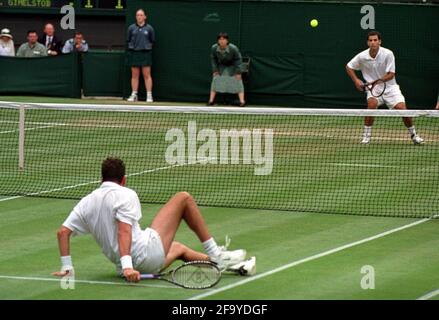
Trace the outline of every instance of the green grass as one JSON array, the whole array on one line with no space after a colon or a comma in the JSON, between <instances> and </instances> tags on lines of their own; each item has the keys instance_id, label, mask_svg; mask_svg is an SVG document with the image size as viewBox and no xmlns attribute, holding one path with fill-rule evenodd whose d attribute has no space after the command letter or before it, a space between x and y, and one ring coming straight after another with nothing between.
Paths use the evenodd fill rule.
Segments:
<instances>
[{"instance_id":1,"label":"green grass","mask_svg":"<svg viewBox=\"0 0 439 320\"><path fill-rule=\"evenodd\" d=\"M415 299L439 287L439 278L437 271L439 256L437 248L439 244L439 220L432 220L405 230L320 258L207 297L211 299ZM233 237L232 248L245 247L249 254L257 256L257 269L259 274L272 270L283 265L411 223L415 219L296 213L273 211L215 208L205 207L203 211L211 231L219 241L226 233ZM59 269L59 260L55 233L77 201L70 200L27 198L0 202L0 276L51 278L50 273ZM159 285L168 286L164 281L144 281L139 285L127 285L115 275L114 266L104 258L91 236L73 238L71 248L77 280L105 281L119 284L98 284L76 283L75 290L62 290L59 282L0 278L0 299L187 299L208 291L186 290L171 286L165 288L153 286ZM372 265L376 270L375 290L363 290L360 286L361 277L360 268L365 265ZM175 238L201 251L201 246L192 232L184 224ZM153 205L143 205L142 227L148 226L159 206ZM225 274L215 289L247 279L233 274Z\"/></svg>"},{"instance_id":2,"label":"green grass","mask_svg":"<svg viewBox=\"0 0 439 320\"><path fill-rule=\"evenodd\" d=\"M90 236L72 239L72 252L78 281L75 290L61 290L59 281L52 281L50 273L60 267L55 232L79 199L98 186L100 163L107 155L118 155L127 163L128 185L136 190L144 203L163 203L175 192L185 190L193 194L202 208L211 231L219 241L227 234L233 237L232 248L242 247L257 258L258 274L364 239L438 213L437 183L439 179L439 127L434 118L417 118L415 124L427 143L419 148L412 145L399 118L377 118L372 144L365 146L357 144L361 135L362 119L350 117L292 117L151 113L134 113L30 110L26 111L25 170L18 170L18 114L16 110L0 109L0 299L185 299L199 296L200 291L180 289L161 282L143 282L139 285L129 285L114 275L114 266L106 260ZM439 288L438 220L436 219L266 276L242 283L244 278L227 273L216 288L209 291L208 299L415 299ZM198 130L213 129L218 134L220 129L271 128L275 131L273 148L274 160L272 174L257 177L254 173L256 165L186 164L177 167L169 165L164 156L171 142L164 139L169 129L180 128L186 136L188 121L196 121ZM1 97L11 101L67 103L120 103L120 100L90 100L26 97ZM376 273L376 290L362 290L360 268L365 265L373 265ZM201 246L187 227L183 226L176 239L200 250ZM142 227L148 226L159 205L144 205ZM52 198L6 198L33 193ZM214 291L228 285L235 287L222 291ZM99 281L93 284L81 281Z\"/></svg>"}]
</instances>

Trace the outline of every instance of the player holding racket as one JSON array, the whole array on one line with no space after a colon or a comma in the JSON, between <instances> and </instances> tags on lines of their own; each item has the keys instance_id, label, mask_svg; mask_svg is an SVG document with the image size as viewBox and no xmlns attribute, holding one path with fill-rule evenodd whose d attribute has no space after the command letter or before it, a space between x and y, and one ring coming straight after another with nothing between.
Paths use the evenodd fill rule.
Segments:
<instances>
[{"instance_id":1,"label":"player holding racket","mask_svg":"<svg viewBox=\"0 0 439 320\"><path fill-rule=\"evenodd\" d=\"M391 109L396 109L401 110L406 109L405 99L395 79L395 57L391 50L381 47L381 34L377 31L370 31L367 36L367 44L369 48L356 55L346 66L346 71L354 83L355 87L360 91L366 91L367 95L367 105L368 109L377 109L380 105L385 104ZM409 132L411 138L414 144L423 144L423 139L417 135L412 118L404 117L403 121ZM370 142L374 117L365 117L365 122L363 137L361 143L366 144ZM379 87L384 88L375 93L371 85L367 91L367 84L372 84L380 82L376 80L382 80L386 85L379 84ZM365 85L357 76L355 71L361 71L363 78L368 82Z\"/></svg>"},{"instance_id":2,"label":"player holding racket","mask_svg":"<svg viewBox=\"0 0 439 320\"><path fill-rule=\"evenodd\" d=\"M221 270L231 267L245 260L246 250L227 251L225 247L219 247L210 234L199 209L193 198L186 192L177 193L162 207L153 220L150 227L145 230L141 230L139 223L142 216L140 203L136 192L126 187L125 165L122 160L115 158L108 158L102 162L102 183L100 187L82 199L76 206L58 231L58 240L62 266L60 271L52 274L61 277L73 272L73 264L70 255L70 235L92 234L105 256L116 265L117 271L130 282L138 282L141 278L140 273L154 274L165 268L178 258L185 261L208 260L216 263ZM182 219L185 221L202 243L207 254L197 252L180 243L173 240Z\"/></svg>"}]
</instances>

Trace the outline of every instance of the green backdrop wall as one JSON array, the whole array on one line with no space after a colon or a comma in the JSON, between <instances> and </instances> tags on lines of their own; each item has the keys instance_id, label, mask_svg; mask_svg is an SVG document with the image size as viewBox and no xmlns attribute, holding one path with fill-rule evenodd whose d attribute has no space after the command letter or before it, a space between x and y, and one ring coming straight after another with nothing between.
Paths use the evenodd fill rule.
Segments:
<instances>
[{"instance_id":1,"label":"green backdrop wall","mask_svg":"<svg viewBox=\"0 0 439 320\"><path fill-rule=\"evenodd\" d=\"M56 96L77 98L81 97L81 76L80 59L77 54L72 54L53 57L31 58L0 57L0 94L28 94L46 96Z\"/></svg>"},{"instance_id":2,"label":"green backdrop wall","mask_svg":"<svg viewBox=\"0 0 439 320\"><path fill-rule=\"evenodd\" d=\"M120 97L123 93L124 81L126 80L125 59L125 55L123 51L119 52L115 51L111 52L99 51L92 51L82 55L82 83L84 96L97 96Z\"/></svg>"},{"instance_id":3,"label":"green backdrop wall","mask_svg":"<svg viewBox=\"0 0 439 320\"><path fill-rule=\"evenodd\" d=\"M146 0L133 0L128 2L127 24L133 24L136 8L144 8L148 12L150 24L155 28L157 41L154 50L153 74L155 82L154 94L156 99L183 101L207 101L210 84L209 48L215 42L218 31L227 31L230 35L231 41L239 46L243 54L251 58L251 63L247 93L249 102L257 104L279 105L301 107L363 107L365 103L363 95L355 90L344 69L347 62L357 53L367 48L365 37L368 31L361 28L360 21L363 16L360 11L364 3L339 3L248 1L222 1L194 0L190 1ZM373 4L375 9L376 27L383 35L383 46L393 50L396 56L397 78L410 108L430 108L435 105L439 86L439 38L436 31L439 18L439 5ZM316 17L319 21L318 28L310 28L309 21ZM129 81L123 90L126 97L129 93Z\"/></svg>"}]
</instances>

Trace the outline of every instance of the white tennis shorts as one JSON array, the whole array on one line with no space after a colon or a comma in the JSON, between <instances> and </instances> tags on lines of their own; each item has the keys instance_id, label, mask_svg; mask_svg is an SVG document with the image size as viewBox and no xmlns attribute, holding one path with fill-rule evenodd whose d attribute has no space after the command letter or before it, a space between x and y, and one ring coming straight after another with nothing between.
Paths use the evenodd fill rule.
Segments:
<instances>
[{"instance_id":1,"label":"white tennis shorts","mask_svg":"<svg viewBox=\"0 0 439 320\"><path fill-rule=\"evenodd\" d=\"M163 268L165 260L165 256L163 244L160 236L155 230L150 228L146 228L143 232L144 239L145 243L144 249L145 251L141 253L145 257L138 262L133 267L141 273L157 273Z\"/></svg>"},{"instance_id":2,"label":"white tennis shorts","mask_svg":"<svg viewBox=\"0 0 439 320\"><path fill-rule=\"evenodd\" d=\"M397 104L402 102L405 103L405 98L401 92L399 85L394 85L390 86L387 86L385 91L383 95L380 97L373 97L370 93L370 91L367 91L367 99L371 98L375 98L378 102L378 106L384 105L385 103L389 109L393 109Z\"/></svg>"}]
</instances>

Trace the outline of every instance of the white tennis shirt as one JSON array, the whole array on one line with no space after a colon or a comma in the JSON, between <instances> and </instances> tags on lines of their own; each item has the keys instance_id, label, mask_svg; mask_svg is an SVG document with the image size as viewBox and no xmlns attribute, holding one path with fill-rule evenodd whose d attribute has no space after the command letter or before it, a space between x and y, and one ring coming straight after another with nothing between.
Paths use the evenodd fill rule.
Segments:
<instances>
[{"instance_id":1,"label":"white tennis shirt","mask_svg":"<svg viewBox=\"0 0 439 320\"><path fill-rule=\"evenodd\" d=\"M67 228L73 231L73 235L92 234L92 235L101 248L105 256L116 265L120 265L120 257L118 243L118 233L117 220L132 225L132 239L131 254L134 264L145 257L147 241L138 221L142 218L140 201L135 191L112 182L104 182L100 187L82 199L75 207L63 224Z\"/></svg>"},{"instance_id":2,"label":"white tennis shirt","mask_svg":"<svg viewBox=\"0 0 439 320\"><path fill-rule=\"evenodd\" d=\"M395 58L393 53L391 50L381 47L380 47L378 52L375 58L370 57L369 49L363 51L356 55L347 65L350 68L354 70L361 70L363 77L367 82L371 82L378 79L382 78L388 72L395 73ZM397 85L395 78L386 82L387 85Z\"/></svg>"}]
</instances>

